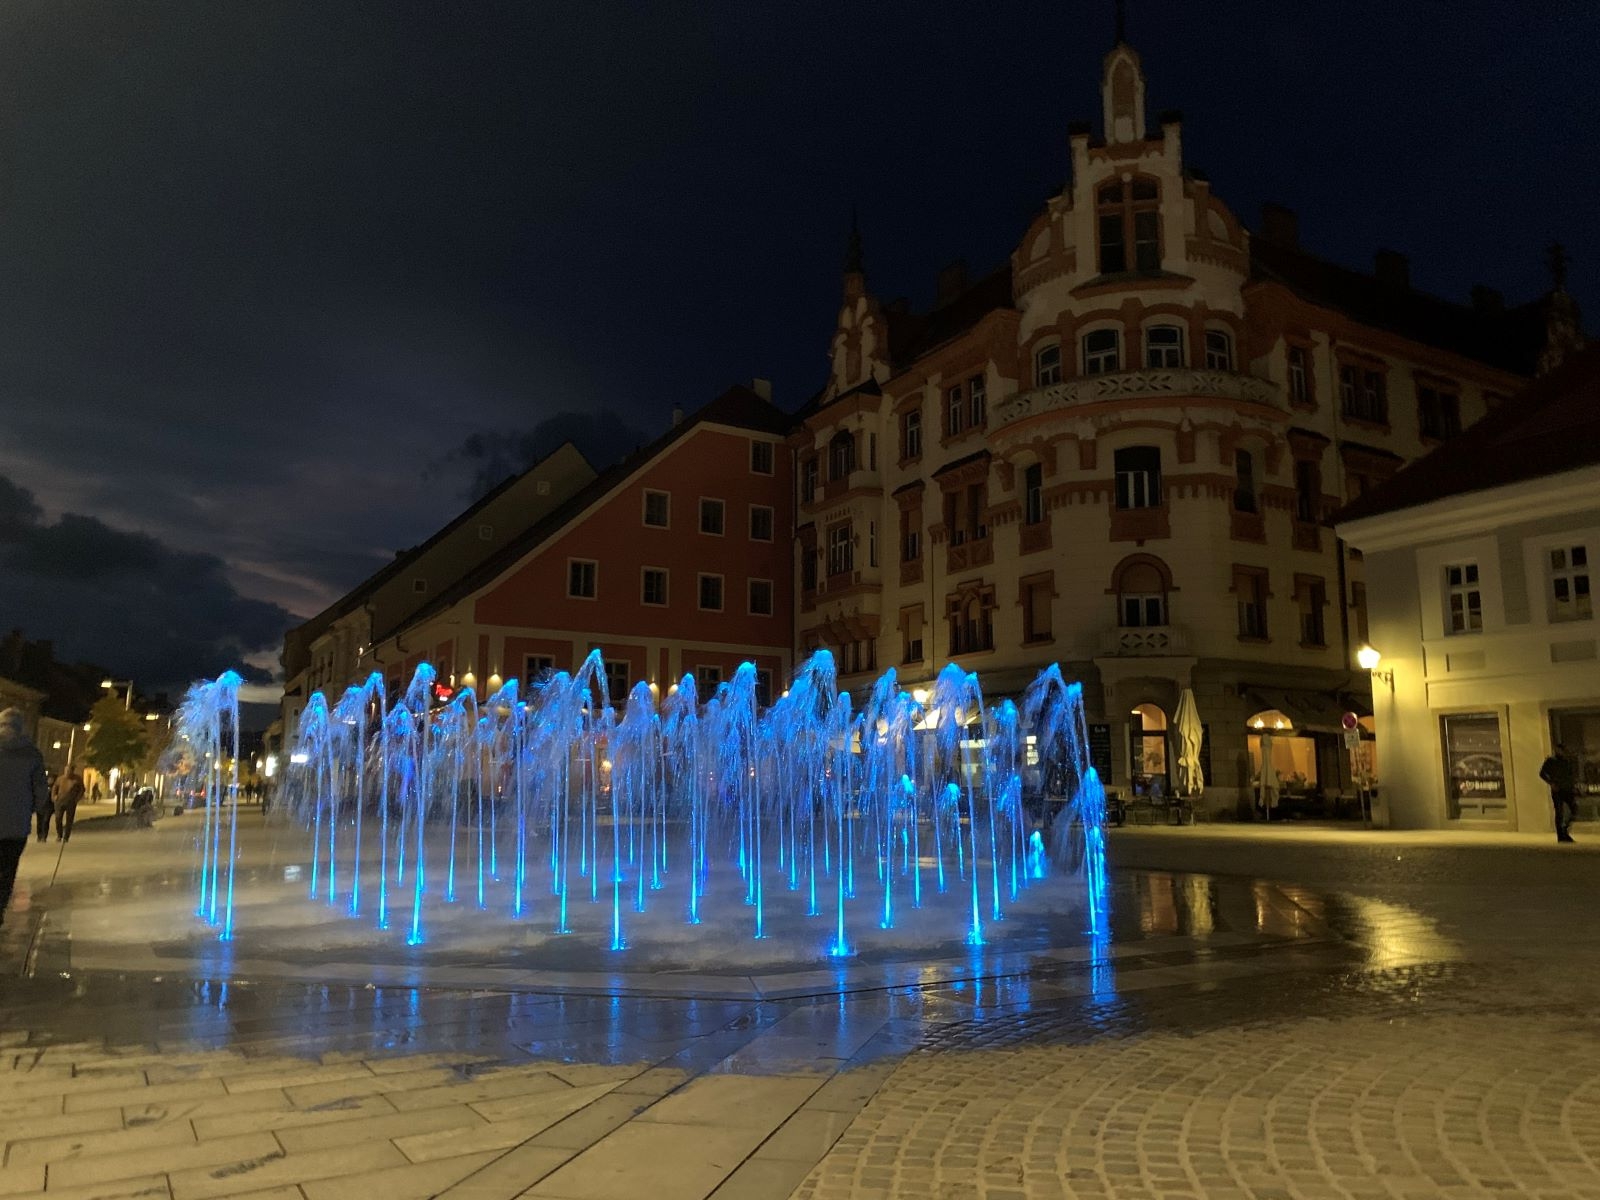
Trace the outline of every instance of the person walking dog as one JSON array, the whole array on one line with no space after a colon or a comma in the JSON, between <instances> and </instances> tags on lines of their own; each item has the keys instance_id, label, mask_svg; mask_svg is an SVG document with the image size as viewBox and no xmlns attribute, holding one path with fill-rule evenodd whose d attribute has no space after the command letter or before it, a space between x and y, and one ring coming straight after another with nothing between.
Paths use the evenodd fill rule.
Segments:
<instances>
[{"instance_id":1,"label":"person walking dog","mask_svg":"<svg viewBox=\"0 0 1600 1200\"><path fill-rule=\"evenodd\" d=\"M22 711L13 708L0 711L0 925L10 901L20 858L37 817L47 817L52 807L42 755L27 734Z\"/></svg>"},{"instance_id":2,"label":"person walking dog","mask_svg":"<svg viewBox=\"0 0 1600 1200\"><path fill-rule=\"evenodd\" d=\"M57 837L63 842L70 840L75 818L76 809L85 794L84 780L76 764L69 764L62 775L56 780L52 794Z\"/></svg>"},{"instance_id":3,"label":"person walking dog","mask_svg":"<svg viewBox=\"0 0 1600 1200\"><path fill-rule=\"evenodd\" d=\"M1549 785L1554 811L1557 841L1565 843L1574 841L1570 833L1570 825L1575 815L1576 805L1577 765L1562 743L1556 743L1553 752L1542 764L1539 773L1541 779Z\"/></svg>"}]
</instances>

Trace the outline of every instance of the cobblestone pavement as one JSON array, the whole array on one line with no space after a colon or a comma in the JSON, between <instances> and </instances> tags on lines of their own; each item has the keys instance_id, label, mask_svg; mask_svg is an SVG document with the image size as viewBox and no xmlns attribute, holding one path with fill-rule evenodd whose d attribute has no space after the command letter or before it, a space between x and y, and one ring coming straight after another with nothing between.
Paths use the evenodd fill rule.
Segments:
<instances>
[{"instance_id":1,"label":"cobblestone pavement","mask_svg":"<svg viewBox=\"0 0 1600 1200\"><path fill-rule=\"evenodd\" d=\"M120 876L91 856L76 888L48 886L54 855L28 856L18 908L0 934L0 1196L311 1199L352 1196L663 1200L1110 1197L1600 1197L1600 934L1592 919L1600 854L1479 858L1442 849L1304 839L1293 846L1216 838L1209 857L1239 878L1198 875L1193 841L1115 838L1117 934L1110 945L1035 957L1025 972L1004 977L773 1000L306 983L296 978L209 979L189 973L81 969L49 916L154 887L131 861ZM1159 871L1163 856L1178 858L1186 873Z\"/></svg>"}]
</instances>

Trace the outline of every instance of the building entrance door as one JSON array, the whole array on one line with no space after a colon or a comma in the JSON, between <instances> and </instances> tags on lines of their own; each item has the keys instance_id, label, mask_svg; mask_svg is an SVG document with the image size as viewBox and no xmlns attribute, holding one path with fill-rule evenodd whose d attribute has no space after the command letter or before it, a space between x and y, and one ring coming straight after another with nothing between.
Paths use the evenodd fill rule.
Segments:
<instances>
[{"instance_id":1,"label":"building entrance door","mask_svg":"<svg viewBox=\"0 0 1600 1200\"><path fill-rule=\"evenodd\" d=\"M1550 711L1551 745L1561 744L1578 763L1577 816L1578 820L1600 820L1600 706L1554 709Z\"/></svg>"}]
</instances>

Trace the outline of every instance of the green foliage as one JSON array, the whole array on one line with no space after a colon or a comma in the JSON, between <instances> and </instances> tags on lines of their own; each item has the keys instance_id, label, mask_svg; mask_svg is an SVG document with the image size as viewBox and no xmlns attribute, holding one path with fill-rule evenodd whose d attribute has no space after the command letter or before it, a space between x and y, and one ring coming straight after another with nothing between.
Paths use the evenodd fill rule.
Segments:
<instances>
[{"instance_id":1,"label":"green foliage","mask_svg":"<svg viewBox=\"0 0 1600 1200\"><path fill-rule=\"evenodd\" d=\"M107 695L96 702L90 713L90 731L84 756L86 762L100 772L108 773L113 767L124 771L139 764L149 751L146 725L141 716L126 709L120 697Z\"/></svg>"}]
</instances>

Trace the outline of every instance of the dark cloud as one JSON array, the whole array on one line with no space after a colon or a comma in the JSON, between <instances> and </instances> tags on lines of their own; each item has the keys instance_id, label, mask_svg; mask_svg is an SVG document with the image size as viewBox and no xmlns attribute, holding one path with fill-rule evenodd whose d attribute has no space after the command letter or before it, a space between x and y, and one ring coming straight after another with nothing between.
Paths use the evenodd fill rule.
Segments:
<instances>
[{"instance_id":1,"label":"dark cloud","mask_svg":"<svg viewBox=\"0 0 1600 1200\"><path fill-rule=\"evenodd\" d=\"M268 682L271 672L246 660L276 648L292 618L282 606L240 596L218 556L175 549L148 534L115 529L92 517L69 513L47 522L30 492L0 475L0 614L31 637L52 639L62 660L99 662L119 675L134 679L141 691L177 693L192 680L235 668L250 682Z\"/></svg>"},{"instance_id":2,"label":"dark cloud","mask_svg":"<svg viewBox=\"0 0 1600 1200\"><path fill-rule=\"evenodd\" d=\"M479 431L468 435L454 450L434 463L429 473L445 478L467 472L462 498L470 503L510 476L525 470L566 443L570 441L598 472L651 439L613 413L590 413L570 411L558 413L526 431Z\"/></svg>"}]
</instances>

